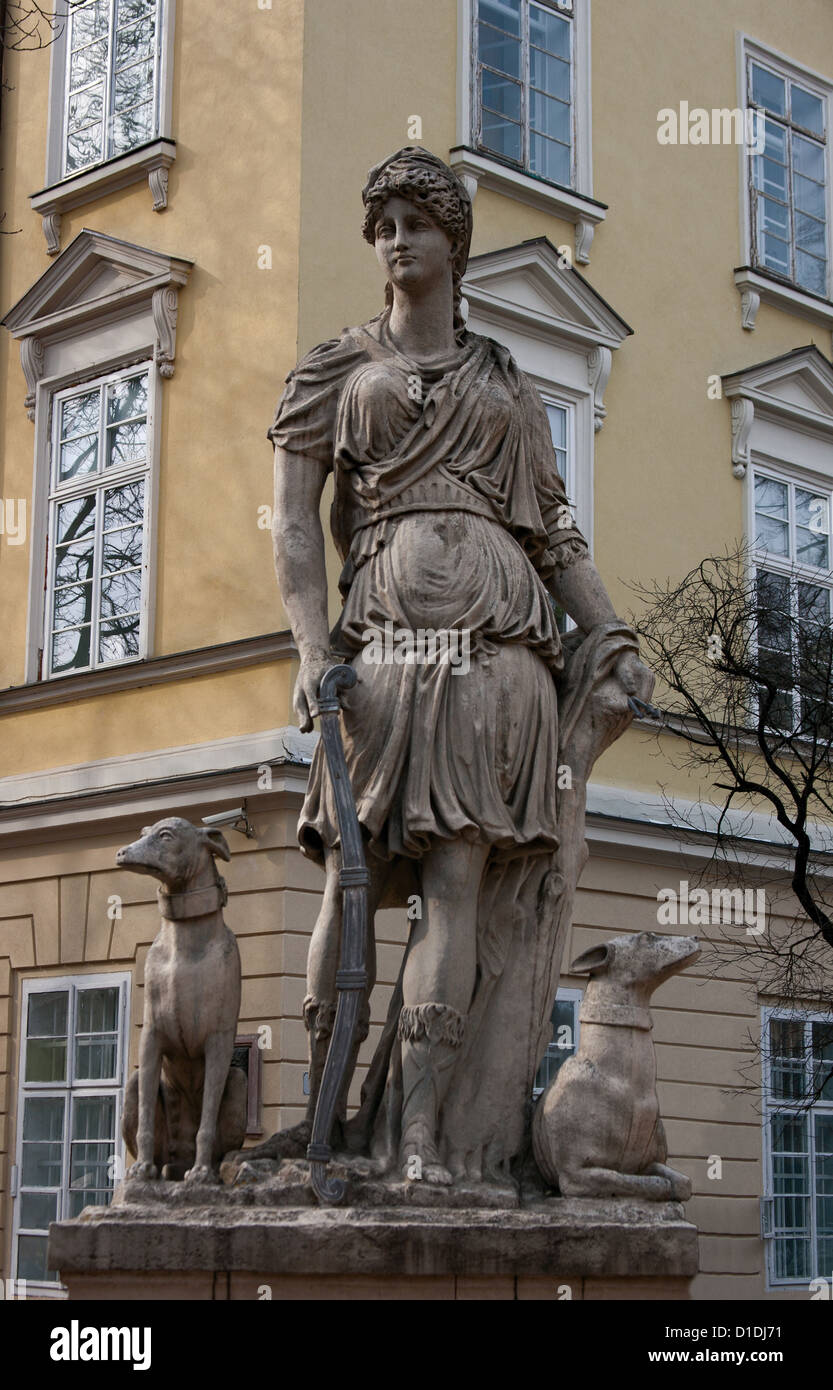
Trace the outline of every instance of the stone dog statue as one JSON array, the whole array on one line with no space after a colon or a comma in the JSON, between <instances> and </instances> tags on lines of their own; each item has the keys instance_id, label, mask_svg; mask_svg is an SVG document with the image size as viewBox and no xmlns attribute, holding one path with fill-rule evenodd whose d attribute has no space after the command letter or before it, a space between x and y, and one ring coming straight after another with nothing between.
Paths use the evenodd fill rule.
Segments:
<instances>
[{"instance_id":1,"label":"stone dog statue","mask_svg":"<svg viewBox=\"0 0 833 1390\"><path fill-rule=\"evenodd\" d=\"M572 964L571 973L589 972L590 978L580 1011L579 1051L565 1062L538 1103L533 1123L533 1150L540 1172L567 1197L639 1197L657 1201L686 1201L691 1195L690 1178L666 1166L667 1146L656 1093L656 1069L649 1001L658 985L696 960L700 953L697 939L645 932L618 938L582 953Z\"/></svg>"},{"instance_id":2,"label":"stone dog statue","mask_svg":"<svg viewBox=\"0 0 833 1390\"><path fill-rule=\"evenodd\" d=\"M222 920L227 888L214 863L215 856L231 859L223 833L173 817L144 828L141 838L117 852L117 866L157 878L161 927L146 957L143 1022L138 1067L127 1087L122 1130L128 1149L137 1158L126 1174L130 1178L184 1179L189 1183L210 1181L223 1154L242 1145L246 1127L247 1081L242 1069L231 1066L241 995L241 967L237 939Z\"/></svg>"}]
</instances>

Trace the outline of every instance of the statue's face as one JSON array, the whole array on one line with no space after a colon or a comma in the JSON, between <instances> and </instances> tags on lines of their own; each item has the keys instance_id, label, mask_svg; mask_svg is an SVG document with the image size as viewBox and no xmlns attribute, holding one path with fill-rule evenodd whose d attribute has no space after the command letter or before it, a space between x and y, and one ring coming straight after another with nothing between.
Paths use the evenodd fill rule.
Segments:
<instances>
[{"instance_id":1,"label":"statue's face","mask_svg":"<svg viewBox=\"0 0 833 1390\"><path fill-rule=\"evenodd\" d=\"M424 292L446 279L451 280L451 264L456 248L448 234L415 203L395 195L385 202L375 227L375 250L380 263L391 283L405 290Z\"/></svg>"}]
</instances>

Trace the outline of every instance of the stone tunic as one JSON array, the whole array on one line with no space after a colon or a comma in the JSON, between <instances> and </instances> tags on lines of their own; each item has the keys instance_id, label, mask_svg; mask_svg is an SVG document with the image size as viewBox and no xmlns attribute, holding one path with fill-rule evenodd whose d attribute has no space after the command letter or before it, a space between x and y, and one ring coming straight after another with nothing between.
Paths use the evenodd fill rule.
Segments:
<instances>
[{"instance_id":1,"label":"stone tunic","mask_svg":"<svg viewBox=\"0 0 833 1390\"><path fill-rule=\"evenodd\" d=\"M555 679L563 665L560 639L546 585L555 571L588 550L572 519L540 397L503 346L468 332L448 359L429 372L398 352L389 335L387 310L375 320L311 351L290 375L268 436L284 449L320 462L336 473L331 528L344 565L340 581L345 606L332 635L333 650L356 667L359 683L344 696L342 728L354 797L373 852L386 858L419 858L436 838L487 842L498 859L552 852L558 844L556 790L558 719ZM315 859L338 842L338 826L322 750L317 748L299 826L301 847ZM381 635L422 630L453 633L450 659L374 660L368 641Z\"/></svg>"}]
</instances>

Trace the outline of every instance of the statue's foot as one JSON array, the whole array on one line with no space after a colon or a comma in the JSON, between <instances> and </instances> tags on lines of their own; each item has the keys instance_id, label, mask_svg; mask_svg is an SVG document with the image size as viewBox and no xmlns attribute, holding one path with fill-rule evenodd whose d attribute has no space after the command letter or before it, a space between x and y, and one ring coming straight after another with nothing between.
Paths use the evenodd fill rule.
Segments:
<instances>
[{"instance_id":1,"label":"statue's foot","mask_svg":"<svg viewBox=\"0 0 833 1390\"><path fill-rule=\"evenodd\" d=\"M218 1180L218 1176L210 1166L202 1164L196 1164L184 1174L184 1182L190 1185L198 1185L215 1184Z\"/></svg>"},{"instance_id":2,"label":"statue's foot","mask_svg":"<svg viewBox=\"0 0 833 1390\"><path fill-rule=\"evenodd\" d=\"M402 1177L407 1181L424 1181L434 1185L450 1186L453 1181L452 1173L441 1163L438 1151L428 1126L423 1120L409 1126L400 1148L399 1160Z\"/></svg>"},{"instance_id":3,"label":"statue's foot","mask_svg":"<svg viewBox=\"0 0 833 1390\"><path fill-rule=\"evenodd\" d=\"M133 1163L127 1172L126 1176L131 1179L135 1179L147 1181L158 1179L158 1171L155 1165L151 1162L142 1162L138 1161Z\"/></svg>"},{"instance_id":4,"label":"statue's foot","mask_svg":"<svg viewBox=\"0 0 833 1390\"><path fill-rule=\"evenodd\" d=\"M306 1156L306 1150L311 1138L311 1122L304 1120L289 1128L278 1132L259 1145L232 1153L227 1154L224 1159L225 1164L235 1163L242 1164L245 1160L264 1159L279 1160L283 1158L301 1158Z\"/></svg>"}]
</instances>

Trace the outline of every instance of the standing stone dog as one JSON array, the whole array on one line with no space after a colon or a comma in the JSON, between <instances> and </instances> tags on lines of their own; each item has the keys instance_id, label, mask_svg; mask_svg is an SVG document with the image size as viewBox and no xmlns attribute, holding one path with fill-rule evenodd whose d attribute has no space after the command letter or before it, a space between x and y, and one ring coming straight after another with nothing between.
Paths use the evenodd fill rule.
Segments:
<instances>
[{"instance_id":1,"label":"standing stone dog","mask_svg":"<svg viewBox=\"0 0 833 1390\"><path fill-rule=\"evenodd\" d=\"M216 1167L225 1152L241 1147L246 1129L247 1081L242 1069L231 1066L241 995L241 967L237 940L222 918L228 890L215 865L216 855L227 861L231 856L223 834L173 816L144 829L141 838L117 852L117 866L161 879L158 897L162 924L146 958L144 1010L138 1069L127 1086L122 1130L128 1149L137 1158L128 1171L128 1178L154 1179L159 1175L192 1183L213 1181Z\"/></svg>"},{"instance_id":2,"label":"standing stone dog","mask_svg":"<svg viewBox=\"0 0 833 1390\"><path fill-rule=\"evenodd\" d=\"M700 953L697 939L645 932L621 937L585 952L572 963L571 973L589 972L590 978L580 1012L580 1035L578 1053L567 1059L539 1101L533 1121L533 1151L541 1174L566 1197L598 1197L617 1196L684 1201L692 1195L690 1179L666 1165L667 1145L656 1092L656 1069L649 1001L658 985L696 960Z\"/></svg>"}]
</instances>

